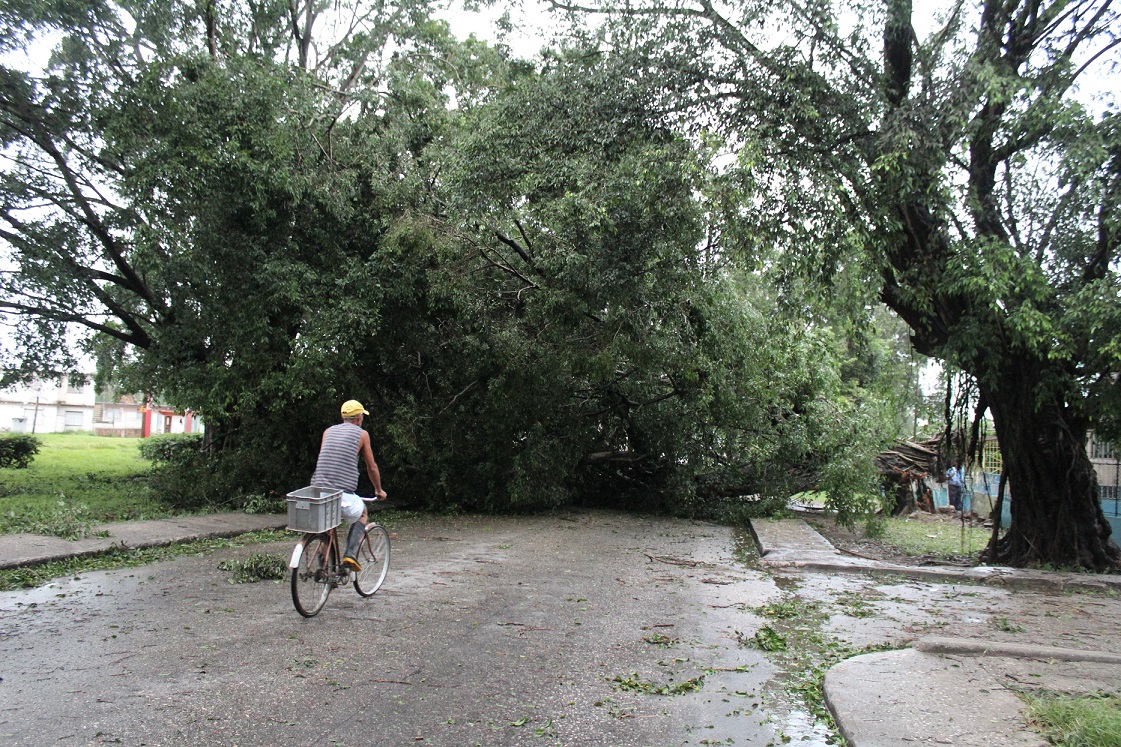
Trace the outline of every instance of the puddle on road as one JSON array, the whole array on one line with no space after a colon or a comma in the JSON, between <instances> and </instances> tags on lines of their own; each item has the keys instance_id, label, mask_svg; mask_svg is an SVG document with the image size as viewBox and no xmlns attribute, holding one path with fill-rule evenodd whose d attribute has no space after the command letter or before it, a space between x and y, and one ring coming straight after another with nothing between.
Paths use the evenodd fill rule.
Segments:
<instances>
[{"instance_id":1,"label":"puddle on road","mask_svg":"<svg viewBox=\"0 0 1121 747\"><path fill-rule=\"evenodd\" d=\"M795 744L807 747L828 747L836 742L836 738L826 725L815 722L814 716L799 703L782 694L777 697L763 693L768 689L765 683L753 678L752 687L731 689L727 687L710 690L711 684L706 684L705 693L684 697L683 701L692 699L693 703L676 712L679 718L694 725L690 730L695 738L690 744L713 745L740 745Z\"/></svg>"},{"instance_id":2,"label":"puddle on road","mask_svg":"<svg viewBox=\"0 0 1121 747\"><path fill-rule=\"evenodd\" d=\"M825 725L815 722L814 718L808 711L793 709L775 718L779 721L779 728L775 730L781 735L778 739L782 740L782 736L789 737L791 744L805 745L807 747L827 747L836 743L836 739Z\"/></svg>"},{"instance_id":3,"label":"puddle on road","mask_svg":"<svg viewBox=\"0 0 1121 747\"><path fill-rule=\"evenodd\" d=\"M760 566L760 559L759 548L753 533L749 528L740 527L733 530L733 554L736 561L754 570L758 570Z\"/></svg>"},{"instance_id":4,"label":"puddle on road","mask_svg":"<svg viewBox=\"0 0 1121 747\"><path fill-rule=\"evenodd\" d=\"M139 584L144 582L133 568L120 570L83 572L72 577L62 577L33 588L0 592L0 615L8 617L38 609L61 607L71 614L85 614L116 609L119 603L108 593L111 581L118 586L123 583Z\"/></svg>"},{"instance_id":5,"label":"puddle on road","mask_svg":"<svg viewBox=\"0 0 1121 747\"><path fill-rule=\"evenodd\" d=\"M0 594L0 611L7 612L50 604L62 599L80 595L86 595L99 590L99 583L87 581L85 577L76 579L58 579L43 585L28 589L8 591Z\"/></svg>"}]
</instances>

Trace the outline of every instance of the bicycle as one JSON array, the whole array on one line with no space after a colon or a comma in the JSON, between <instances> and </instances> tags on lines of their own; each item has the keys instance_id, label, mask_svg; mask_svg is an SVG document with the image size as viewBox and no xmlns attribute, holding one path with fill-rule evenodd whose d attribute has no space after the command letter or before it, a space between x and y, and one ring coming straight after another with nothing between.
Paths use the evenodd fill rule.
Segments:
<instances>
[{"instance_id":1,"label":"bicycle","mask_svg":"<svg viewBox=\"0 0 1121 747\"><path fill-rule=\"evenodd\" d=\"M362 569L356 573L342 567L337 524L322 532L307 532L294 549L290 559L292 600L297 611L304 617L313 617L321 611L332 589L352 581L355 591L362 597L370 597L382 586L388 571L390 559L390 537L383 525L368 519L365 532L360 542L357 560ZM377 499L362 498L369 504Z\"/></svg>"}]
</instances>

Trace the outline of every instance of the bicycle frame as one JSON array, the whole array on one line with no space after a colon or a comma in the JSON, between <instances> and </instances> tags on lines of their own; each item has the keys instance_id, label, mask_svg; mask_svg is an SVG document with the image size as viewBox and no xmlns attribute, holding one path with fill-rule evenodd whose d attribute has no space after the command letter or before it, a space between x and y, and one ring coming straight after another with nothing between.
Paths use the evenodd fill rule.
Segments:
<instances>
[{"instance_id":1,"label":"bicycle frame","mask_svg":"<svg viewBox=\"0 0 1121 747\"><path fill-rule=\"evenodd\" d=\"M298 612L306 617L313 617L323 608L331 591L350 582L361 597L370 597L380 589L388 571L390 555L390 538L386 528L376 522L366 521L364 534L360 540L355 560L362 565L355 572L341 564L342 549L336 526L323 532L305 533L293 549L288 565L293 602Z\"/></svg>"},{"instance_id":2,"label":"bicycle frame","mask_svg":"<svg viewBox=\"0 0 1121 747\"><path fill-rule=\"evenodd\" d=\"M336 526L323 533L306 533L294 548L288 564L289 569L298 569L305 547L312 538L326 536L327 540L325 554L330 556L333 561L330 566L341 568L339 552L339 546ZM346 581L349 571L340 571L331 582L335 585Z\"/></svg>"}]
</instances>

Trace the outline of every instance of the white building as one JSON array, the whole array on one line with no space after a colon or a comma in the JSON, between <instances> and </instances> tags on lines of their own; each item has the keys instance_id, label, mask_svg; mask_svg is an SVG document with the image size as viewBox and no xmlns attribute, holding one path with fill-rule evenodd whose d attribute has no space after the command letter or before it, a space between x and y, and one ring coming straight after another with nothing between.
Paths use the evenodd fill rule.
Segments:
<instances>
[{"instance_id":1,"label":"white building","mask_svg":"<svg viewBox=\"0 0 1121 747\"><path fill-rule=\"evenodd\" d=\"M0 432L33 433L51 433L69 431L94 431L95 394L92 379L84 381L63 376L60 383L52 380L38 381L26 386L22 385L0 391Z\"/></svg>"}]
</instances>

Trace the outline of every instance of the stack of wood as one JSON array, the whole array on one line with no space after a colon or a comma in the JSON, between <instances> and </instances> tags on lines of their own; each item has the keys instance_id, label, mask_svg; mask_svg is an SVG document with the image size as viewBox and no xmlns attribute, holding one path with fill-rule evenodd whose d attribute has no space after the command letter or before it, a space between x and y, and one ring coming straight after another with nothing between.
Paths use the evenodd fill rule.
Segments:
<instances>
[{"instance_id":1,"label":"stack of wood","mask_svg":"<svg viewBox=\"0 0 1121 747\"><path fill-rule=\"evenodd\" d=\"M899 441L890 449L877 455L877 466L883 475L886 486L897 498L892 514L897 515L919 508L932 512L934 508L930 483L938 473L938 447L941 439L935 438L923 442Z\"/></svg>"},{"instance_id":2,"label":"stack of wood","mask_svg":"<svg viewBox=\"0 0 1121 747\"><path fill-rule=\"evenodd\" d=\"M937 473L938 448L941 439L935 438L923 442L899 441L890 449L878 455L877 466L884 474L901 477L918 478Z\"/></svg>"}]
</instances>

